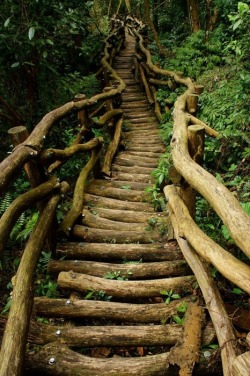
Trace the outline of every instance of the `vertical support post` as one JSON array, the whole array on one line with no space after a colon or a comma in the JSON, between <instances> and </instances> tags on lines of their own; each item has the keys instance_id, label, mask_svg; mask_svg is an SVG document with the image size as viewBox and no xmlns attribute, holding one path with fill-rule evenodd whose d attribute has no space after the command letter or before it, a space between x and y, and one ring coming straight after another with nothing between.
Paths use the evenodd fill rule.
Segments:
<instances>
[{"instance_id":1,"label":"vertical support post","mask_svg":"<svg viewBox=\"0 0 250 376\"><path fill-rule=\"evenodd\" d=\"M36 187L45 181L46 179L43 168L42 167L39 163L40 162L33 160L31 160L24 165L24 169L28 178L29 181L32 188ZM16 126L18 127L9 128L8 133L10 135L13 145L14 148L25 141L28 137L29 133L26 127L24 126ZM31 151L31 155L37 155L36 151Z\"/></svg>"},{"instance_id":2,"label":"vertical support post","mask_svg":"<svg viewBox=\"0 0 250 376\"><path fill-rule=\"evenodd\" d=\"M195 114L197 110L198 102L198 95L196 94L188 94L187 97L186 106L187 112L189 112L191 114Z\"/></svg>"},{"instance_id":3,"label":"vertical support post","mask_svg":"<svg viewBox=\"0 0 250 376\"><path fill-rule=\"evenodd\" d=\"M91 139L92 135L91 130L89 130L90 118L89 120L88 108L80 110L77 113L78 125L79 123L80 130L74 141L74 144L78 144L81 143L82 139L82 137L85 137L87 141L88 140ZM74 98L74 102L78 102L86 99L86 96L83 94L76 94Z\"/></svg>"},{"instance_id":4,"label":"vertical support post","mask_svg":"<svg viewBox=\"0 0 250 376\"><path fill-rule=\"evenodd\" d=\"M44 169L41 163L37 160L31 160L24 165L24 169L28 178L30 184L33 189L38 186L47 180L45 174ZM18 126L8 130L8 133L11 137L14 147L16 147L27 139L29 135L28 129L24 126ZM56 247L55 232L51 229L57 227L57 220L55 214L52 223L52 225L48 233L46 241L46 246L47 250L54 252ZM38 202L37 208L41 214L44 207L45 202ZM36 153L35 151L33 152L30 153Z\"/></svg>"},{"instance_id":5,"label":"vertical support post","mask_svg":"<svg viewBox=\"0 0 250 376\"><path fill-rule=\"evenodd\" d=\"M205 130L204 126L198 125L192 125L188 127L188 146L190 155L193 160L198 164L202 164L203 160L204 150ZM196 194L194 189L185 181L181 186L180 191L180 196L184 202L187 207L192 218L195 219L196 211L195 205L196 203Z\"/></svg>"},{"instance_id":6,"label":"vertical support post","mask_svg":"<svg viewBox=\"0 0 250 376\"><path fill-rule=\"evenodd\" d=\"M112 99L109 98L105 100L106 106L106 111L111 111L113 108L112 103ZM110 87L105 87L103 90L104 94L105 93L109 92L112 88Z\"/></svg>"}]
</instances>

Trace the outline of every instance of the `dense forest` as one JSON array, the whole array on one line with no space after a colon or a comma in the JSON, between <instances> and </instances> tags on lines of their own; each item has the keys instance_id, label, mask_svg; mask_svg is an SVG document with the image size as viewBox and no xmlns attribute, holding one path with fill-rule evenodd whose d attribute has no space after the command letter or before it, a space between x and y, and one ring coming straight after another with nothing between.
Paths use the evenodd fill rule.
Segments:
<instances>
[{"instance_id":1,"label":"dense forest","mask_svg":"<svg viewBox=\"0 0 250 376\"><path fill-rule=\"evenodd\" d=\"M100 75L104 46L112 25L118 18L124 21L128 16L141 22L154 65L163 69L176 72L182 77L190 77L195 84L204 88L198 99L197 117L219 134L216 138L206 137L202 166L208 171L232 193L246 213L250 216L250 115L249 111L250 97L250 1L221 0L109 0L105 2L100 0L86 1L67 0L56 2L45 0L2 0L0 7L0 25L1 30L0 45L0 136L1 140L0 163L8 156L13 148L8 133L10 128L24 125L30 134L45 114L74 99L77 94L84 94L88 99L101 92L104 86ZM154 94L162 115L158 127L166 152L159 160L159 164L152 173L154 185L146 189L154 209L161 213L167 204L161 196L165 185L170 183L173 164L170 145L173 134L173 110L176 99L186 91L181 85L164 86L159 83ZM21 258L23 249L39 218L39 207L23 211L12 230L8 242L0 247L3 252L0 262L0 287L3 292L0 299L0 310L2 317L7 316L11 303L11 291L14 285L10 278L16 274ZM196 197L196 222L205 234L239 260L249 266L249 259L234 242L229 231L209 202L199 192ZM70 189L59 204L55 221L60 222L71 206L76 175L91 158L78 154L61 167L57 175L58 181L66 180L70 185ZM61 127L52 127L45 141L45 148L55 147L62 149L74 143L78 133L78 120L74 112L60 120ZM45 245L37 265L35 283L35 296L60 297L57 281L48 272L46 268L53 254ZM247 293L224 277L215 267L211 267L211 273L225 301L236 305L246 312L250 307ZM0 216L4 213L14 199L31 188L22 170L1 197L0 206ZM99 137L106 150L111 137L109 128L97 126L102 119L95 115L96 105L93 109L91 137L86 137L84 142L89 142L92 137ZM170 295L165 291L168 301L175 299L172 289ZM148 227L155 229L156 224L151 220ZM215 342L214 350L219 346ZM47 321L41 318L42 324ZM126 185L125 190L131 189Z\"/></svg>"}]
</instances>

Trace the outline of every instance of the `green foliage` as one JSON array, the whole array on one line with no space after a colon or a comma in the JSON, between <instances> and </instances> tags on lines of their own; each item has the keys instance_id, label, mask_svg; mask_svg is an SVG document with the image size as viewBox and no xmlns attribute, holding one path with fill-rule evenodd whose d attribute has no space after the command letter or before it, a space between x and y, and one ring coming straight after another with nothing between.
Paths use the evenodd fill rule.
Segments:
<instances>
[{"instance_id":1,"label":"green foliage","mask_svg":"<svg viewBox=\"0 0 250 376\"><path fill-rule=\"evenodd\" d=\"M179 299L182 297L178 294L173 292L173 290L167 291L168 290L163 290L159 293L162 293L160 294L166 296L165 303L168 304L173 300Z\"/></svg>"},{"instance_id":2,"label":"green foliage","mask_svg":"<svg viewBox=\"0 0 250 376\"><path fill-rule=\"evenodd\" d=\"M38 262L36 273L37 277L35 283L35 295L38 296L45 296L49 298L55 298L59 296L58 286L57 282L52 279L51 278L47 271L47 266L50 261L52 257L52 253L50 252L42 251L41 255Z\"/></svg>"},{"instance_id":3,"label":"green foliage","mask_svg":"<svg viewBox=\"0 0 250 376\"><path fill-rule=\"evenodd\" d=\"M244 60L249 58L249 51L250 41L249 43L250 33L249 29L250 23L250 7L247 3L243 2L238 2L238 7L237 12L233 12L227 16L230 21L233 33L232 39L227 47L227 48L232 50L239 59ZM249 68L249 61L248 63L247 62Z\"/></svg>"},{"instance_id":4,"label":"green foliage","mask_svg":"<svg viewBox=\"0 0 250 376\"><path fill-rule=\"evenodd\" d=\"M9 310L11 306L12 292L12 290L9 295L8 295L6 299L6 303L1 313L2 314L8 314ZM7 285L7 289L10 290L14 289L13 288L13 286L11 282L10 281Z\"/></svg>"},{"instance_id":5,"label":"green foliage","mask_svg":"<svg viewBox=\"0 0 250 376\"><path fill-rule=\"evenodd\" d=\"M106 273L104 276L104 278L109 279L123 281L128 280L127 276L132 275L132 272L130 271L127 272L126 275L122 275L121 272L122 271L113 271Z\"/></svg>"},{"instance_id":6,"label":"green foliage","mask_svg":"<svg viewBox=\"0 0 250 376\"><path fill-rule=\"evenodd\" d=\"M156 184L153 184L153 185L145 189L145 191L148 195L149 194L150 201L156 211L162 211L164 210L166 205L165 202L164 198L159 187L158 188Z\"/></svg>"},{"instance_id":7,"label":"green foliage","mask_svg":"<svg viewBox=\"0 0 250 376\"><path fill-rule=\"evenodd\" d=\"M37 279L35 284L36 286L35 291L35 295L38 296L45 296L49 298L55 298L59 296L58 285L54 280L53 282L48 274L46 274L43 278L39 279Z\"/></svg>"},{"instance_id":8,"label":"green foliage","mask_svg":"<svg viewBox=\"0 0 250 376\"><path fill-rule=\"evenodd\" d=\"M170 151L170 148L168 147L166 152L160 157L159 162L157 168L153 171L151 175L155 179L155 183L157 187L162 188L168 182L169 178L169 170L173 163L172 164L172 159Z\"/></svg>"},{"instance_id":9,"label":"green foliage","mask_svg":"<svg viewBox=\"0 0 250 376\"><path fill-rule=\"evenodd\" d=\"M95 300L110 301L112 298L112 296L105 295L107 294L102 290L97 291L90 289L87 293L85 297L86 300Z\"/></svg>"},{"instance_id":10,"label":"green foliage","mask_svg":"<svg viewBox=\"0 0 250 376\"><path fill-rule=\"evenodd\" d=\"M30 2L26 0L19 2L12 2L4 0L1 3L1 17L0 62L2 73L2 79L0 85L0 91L5 92L5 98L17 112L21 114L27 125L31 128L36 120L53 108L72 98L77 93L93 94L97 87L97 82L92 73L97 70L100 61L96 57L102 46L102 40L100 36L104 31L96 21L96 14L91 12L94 2L78 2L74 1L52 2L47 0ZM6 125L2 124L2 129L6 129Z\"/></svg>"},{"instance_id":11,"label":"green foliage","mask_svg":"<svg viewBox=\"0 0 250 376\"><path fill-rule=\"evenodd\" d=\"M221 39L223 39L223 32L220 30L213 34L209 40L209 42L205 43L205 31L201 30L195 33L194 33L187 37L181 46L175 49L174 54L174 58L170 59L165 67L166 69L170 69L178 71L183 71L185 76L189 76L196 80L204 71L224 64L222 49L223 50Z\"/></svg>"}]
</instances>

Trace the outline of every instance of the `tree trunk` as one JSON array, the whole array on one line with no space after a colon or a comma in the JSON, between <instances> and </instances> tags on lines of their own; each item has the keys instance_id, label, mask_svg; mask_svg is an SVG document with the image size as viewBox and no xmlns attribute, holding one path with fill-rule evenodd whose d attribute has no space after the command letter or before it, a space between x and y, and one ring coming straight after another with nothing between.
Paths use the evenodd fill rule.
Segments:
<instances>
[{"instance_id":1,"label":"tree trunk","mask_svg":"<svg viewBox=\"0 0 250 376\"><path fill-rule=\"evenodd\" d=\"M211 13L211 5L213 0L206 0L206 41L208 41L209 36L209 32L211 32L213 30L218 18L218 9L215 7Z\"/></svg>"},{"instance_id":2,"label":"tree trunk","mask_svg":"<svg viewBox=\"0 0 250 376\"><path fill-rule=\"evenodd\" d=\"M160 55L165 56L166 56L166 51L161 44L159 37L154 25L153 21L151 20L150 11L150 7L149 2L148 0L144 0L144 6L146 18L146 20L151 30L155 40L155 42L158 48Z\"/></svg>"},{"instance_id":3,"label":"tree trunk","mask_svg":"<svg viewBox=\"0 0 250 376\"><path fill-rule=\"evenodd\" d=\"M195 0L187 0L189 17L190 22L191 32L196 32L200 30L199 10L198 8L197 1Z\"/></svg>"}]
</instances>

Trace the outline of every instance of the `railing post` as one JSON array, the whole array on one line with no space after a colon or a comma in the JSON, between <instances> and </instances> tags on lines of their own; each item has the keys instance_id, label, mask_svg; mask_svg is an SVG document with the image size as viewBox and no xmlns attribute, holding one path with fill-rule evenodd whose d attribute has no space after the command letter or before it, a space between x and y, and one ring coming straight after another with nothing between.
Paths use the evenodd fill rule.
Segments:
<instances>
[{"instance_id":1,"label":"railing post","mask_svg":"<svg viewBox=\"0 0 250 376\"><path fill-rule=\"evenodd\" d=\"M47 179L45 175L44 169L42 165L39 160L32 160L32 159L24 165L24 169L26 173L29 182L32 188L34 188L45 182ZM16 147L22 143L28 138L29 134L28 129L24 126L18 126L8 130L8 133L11 137L14 147ZM56 246L55 233L52 229L57 227L57 221L55 215L52 221L52 225L47 235L46 244L47 250L54 252ZM37 202L37 208L40 213L43 211L45 202ZM31 155L37 155L36 151L31 149Z\"/></svg>"},{"instance_id":2,"label":"railing post","mask_svg":"<svg viewBox=\"0 0 250 376\"><path fill-rule=\"evenodd\" d=\"M202 164L204 152L205 127L198 125L192 125L188 127L188 142L189 152L192 159L198 164ZM194 189L185 181L181 186L180 191L180 196L187 207L192 218L195 219L196 213L196 194Z\"/></svg>"},{"instance_id":3,"label":"railing post","mask_svg":"<svg viewBox=\"0 0 250 376\"><path fill-rule=\"evenodd\" d=\"M186 106L187 112L189 112L191 114L195 114L197 110L198 102L198 95L196 94L188 94L187 97Z\"/></svg>"},{"instance_id":4,"label":"railing post","mask_svg":"<svg viewBox=\"0 0 250 376\"><path fill-rule=\"evenodd\" d=\"M92 137L91 131L88 127L90 122L88 111L88 109L87 108L79 110L78 109L77 116L78 122L80 129L80 130L75 140L74 139L74 144L78 144L81 143L82 139L82 137L85 137L87 141L88 140ZM74 98L74 102L78 102L86 99L86 96L83 94L76 94Z\"/></svg>"},{"instance_id":5,"label":"railing post","mask_svg":"<svg viewBox=\"0 0 250 376\"><path fill-rule=\"evenodd\" d=\"M45 181L46 179L43 168L42 167L37 160L31 160L24 165L24 169L27 175L30 184L33 189ZM29 134L28 129L24 126L19 126L8 129L8 133L11 138L13 145L14 148L21 144L28 138ZM31 157L37 155L37 152L31 148Z\"/></svg>"},{"instance_id":6,"label":"railing post","mask_svg":"<svg viewBox=\"0 0 250 376\"><path fill-rule=\"evenodd\" d=\"M109 98L105 100L106 106L106 110L107 112L112 110L113 108L112 103L112 99ZM109 87L104 87L103 92L106 93L108 92L113 88Z\"/></svg>"}]
</instances>

